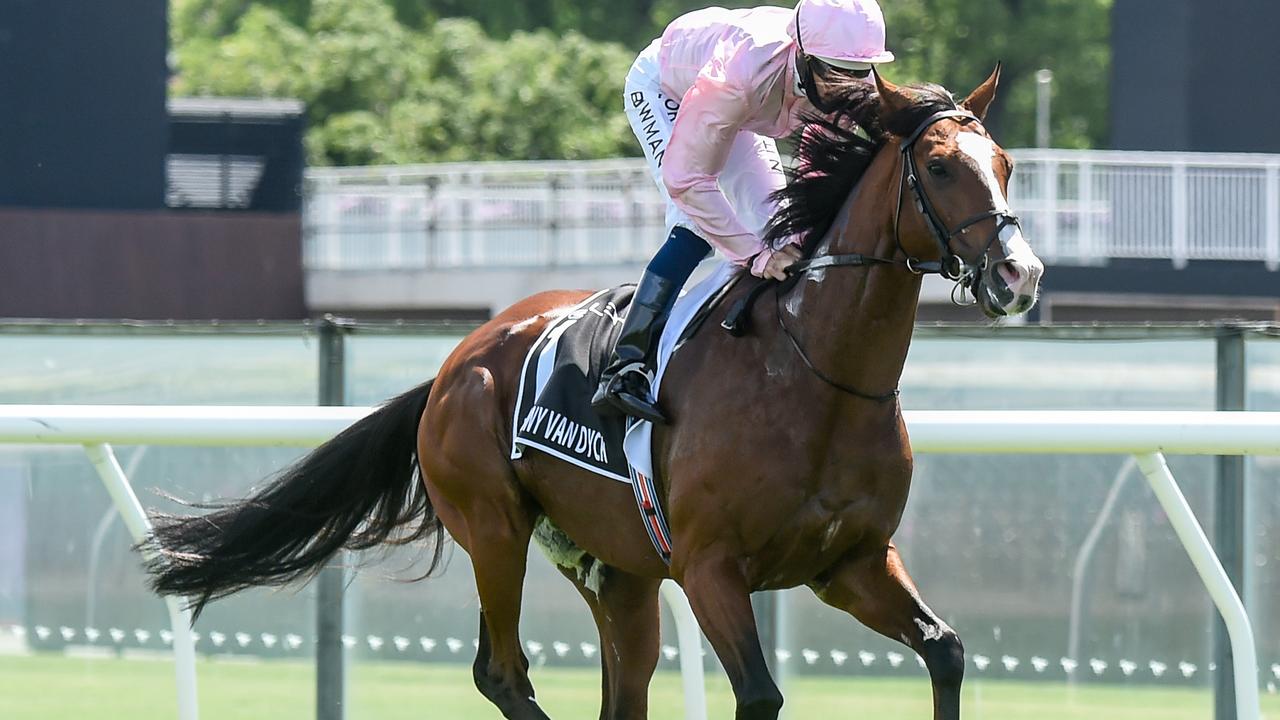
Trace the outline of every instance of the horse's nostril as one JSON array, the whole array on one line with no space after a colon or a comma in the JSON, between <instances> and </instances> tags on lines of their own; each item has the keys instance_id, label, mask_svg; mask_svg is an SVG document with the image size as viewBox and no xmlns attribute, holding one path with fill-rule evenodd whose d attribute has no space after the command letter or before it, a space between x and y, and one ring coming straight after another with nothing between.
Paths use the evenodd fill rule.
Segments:
<instances>
[{"instance_id":1,"label":"horse's nostril","mask_svg":"<svg viewBox=\"0 0 1280 720\"><path fill-rule=\"evenodd\" d=\"M1013 289L1018 287L1022 281L1023 276L1018 267L1013 263L1005 261L996 264L996 269L999 275L1004 281L1009 288Z\"/></svg>"}]
</instances>

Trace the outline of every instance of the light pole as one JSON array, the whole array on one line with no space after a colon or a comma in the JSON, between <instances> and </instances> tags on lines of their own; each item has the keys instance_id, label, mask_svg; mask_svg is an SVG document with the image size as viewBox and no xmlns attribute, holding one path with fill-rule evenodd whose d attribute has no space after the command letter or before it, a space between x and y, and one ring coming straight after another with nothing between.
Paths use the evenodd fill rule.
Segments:
<instances>
[{"instance_id":1,"label":"light pole","mask_svg":"<svg viewBox=\"0 0 1280 720\"><path fill-rule=\"evenodd\" d=\"M1037 94L1036 140L1037 147L1047 149L1050 145L1050 114L1051 92L1053 73L1050 69L1041 69L1036 72Z\"/></svg>"}]
</instances>

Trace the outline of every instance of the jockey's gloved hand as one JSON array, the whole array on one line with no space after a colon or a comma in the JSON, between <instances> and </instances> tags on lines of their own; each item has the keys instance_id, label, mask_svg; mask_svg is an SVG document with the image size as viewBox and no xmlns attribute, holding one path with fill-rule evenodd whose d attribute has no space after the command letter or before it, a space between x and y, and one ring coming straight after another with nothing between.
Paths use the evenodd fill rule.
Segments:
<instances>
[{"instance_id":1,"label":"jockey's gloved hand","mask_svg":"<svg viewBox=\"0 0 1280 720\"><path fill-rule=\"evenodd\" d=\"M772 279L782 281L787 279L786 269L803 258L800 250L795 244L788 244L777 250L767 249L758 254L752 262L751 273L757 277Z\"/></svg>"}]
</instances>

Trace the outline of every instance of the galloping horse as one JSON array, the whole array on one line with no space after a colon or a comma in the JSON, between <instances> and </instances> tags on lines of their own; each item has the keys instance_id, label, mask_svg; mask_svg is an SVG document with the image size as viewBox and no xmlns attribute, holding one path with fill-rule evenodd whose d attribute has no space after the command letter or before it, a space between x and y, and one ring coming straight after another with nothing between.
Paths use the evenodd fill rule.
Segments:
<instances>
[{"instance_id":1,"label":"galloping horse","mask_svg":"<svg viewBox=\"0 0 1280 720\"><path fill-rule=\"evenodd\" d=\"M965 656L958 635L923 603L891 540L904 509L912 473L912 455L897 396L924 272L938 272L965 288L989 317L1024 313L1034 304L1043 267L1023 238L1004 198L1012 163L981 125L998 83L998 68L959 105L939 86L851 85L835 121L813 119L798 148L798 168L769 234L773 241L803 231L807 259L797 265L791 281L751 309L752 333L738 339L707 324L672 359L660 392L673 424L654 429L653 453L674 546L668 566L651 547L630 489L536 451L510 459L518 374L527 352L547 324L589 295L565 290L538 294L515 305L470 334L449 356L436 378L392 400L306 457L253 497L196 518L160 518L151 543L160 553L149 566L157 592L190 596L197 612L212 600L254 585L286 583L315 573L339 547L362 549L434 535L437 555L444 530L471 555L482 610L474 678L478 689L510 719L542 719L517 631L527 554L535 526L559 528L600 571L588 585L573 568L563 568L595 616L602 644L603 692L601 719L646 718L648 686L659 656L659 583L668 576L679 582L732 684L739 719L774 720L784 700L768 672L749 600L752 591L809 585L820 599L918 652L931 674L935 720L957 719ZM719 323L733 302L724 302L711 315ZM744 281L731 291L729 301L749 291Z\"/></svg>"}]
</instances>

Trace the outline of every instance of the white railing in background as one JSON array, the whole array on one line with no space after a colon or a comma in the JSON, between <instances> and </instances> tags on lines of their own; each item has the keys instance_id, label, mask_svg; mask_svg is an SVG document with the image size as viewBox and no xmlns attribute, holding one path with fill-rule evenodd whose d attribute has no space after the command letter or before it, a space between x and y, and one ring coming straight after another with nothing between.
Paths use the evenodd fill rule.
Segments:
<instances>
[{"instance_id":1,"label":"white railing in background","mask_svg":"<svg viewBox=\"0 0 1280 720\"><path fill-rule=\"evenodd\" d=\"M619 264L647 261L661 242L666 208L641 159L579 162L488 163L308 170L306 183L304 260L308 269L362 270L369 269L479 267L540 267Z\"/></svg>"},{"instance_id":2,"label":"white railing in background","mask_svg":"<svg viewBox=\"0 0 1280 720\"><path fill-rule=\"evenodd\" d=\"M664 205L641 159L599 161L458 164L309 170L306 177L305 266L317 270L409 269L506 266L535 267L637 263L647 260L663 238ZM1011 152L1018 164L1010 189L1011 201L1040 256L1056 264L1098 264L1121 258L1166 259L1179 268L1191 260L1233 260L1263 262L1272 270L1280 269L1280 155L1133 152L1023 149Z\"/></svg>"},{"instance_id":3,"label":"white railing in background","mask_svg":"<svg viewBox=\"0 0 1280 720\"><path fill-rule=\"evenodd\" d=\"M1040 150L1020 150L1013 153L1017 164L1010 190L1011 202L1041 256L1063 264L1095 264L1112 258L1167 259L1180 268L1191 260L1263 261L1270 270L1280 269L1280 155Z\"/></svg>"},{"instance_id":4,"label":"white railing in background","mask_svg":"<svg viewBox=\"0 0 1280 720\"><path fill-rule=\"evenodd\" d=\"M904 414L915 452L970 453L1120 453L1134 456L1224 620L1232 647L1237 720L1257 720L1260 716L1256 647L1246 610L1165 461L1164 453L1206 455L1280 455L1280 412L997 411L909 411ZM147 519L107 443L201 445L317 445L368 413L372 408L254 407L0 406L0 443L84 445L136 539L145 531ZM664 593L677 619L687 718L706 718L699 636L684 596L671 584ZM193 646L182 616L173 617L179 671L180 719L196 720Z\"/></svg>"}]
</instances>

